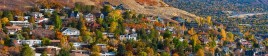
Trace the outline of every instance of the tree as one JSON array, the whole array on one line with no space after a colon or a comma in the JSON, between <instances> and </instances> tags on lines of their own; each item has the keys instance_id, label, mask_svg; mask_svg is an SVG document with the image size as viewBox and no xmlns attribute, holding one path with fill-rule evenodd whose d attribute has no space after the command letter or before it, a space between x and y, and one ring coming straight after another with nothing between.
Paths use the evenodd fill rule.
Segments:
<instances>
[{"instance_id":1,"label":"tree","mask_svg":"<svg viewBox=\"0 0 268 56\"><path fill-rule=\"evenodd\" d=\"M163 35L164 38L172 38L172 33L168 30L166 30Z\"/></svg>"},{"instance_id":2,"label":"tree","mask_svg":"<svg viewBox=\"0 0 268 56\"><path fill-rule=\"evenodd\" d=\"M31 16L28 21L30 23L35 23L35 18L32 16Z\"/></svg>"},{"instance_id":3,"label":"tree","mask_svg":"<svg viewBox=\"0 0 268 56\"><path fill-rule=\"evenodd\" d=\"M228 38L227 39L228 41L233 42L234 40L234 34L230 33L227 33Z\"/></svg>"},{"instance_id":4,"label":"tree","mask_svg":"<svg viewBox=\"0 0 268 56\"><path fill-rule=\"evenodd\" d=\"M192 29L188 30L188 34L192 35L196 34L196 33L194 29L195 28L190 28Z\"/></svg>"},{"instance_id":5,"label":"tree","mask_svg":"<svg viewBox=\"0 0 268 56\"><path fill-rule=\"evenodd\" d=\"M7 46L3 46L2 48L1 46L0 52L0 56L9 56L10 53L8 52L9 50L8 51L9 47Z\"/></svg>"},{"instance_id":6,"label":"tree","mask_svg":"<svg viewBox=\"0 0 268 56\"><path fill-rule=\"evenodd\" d=\"M169 56L171 55L167 52L163 52L162 51L161 56Z\"/></svg>"},{"instance_id":7,"label":"tree","mask_svg":"<svg viewBox=\"0 0 268 56\"><path fill-rule=\"evenodd\" d=\"M42 37L42 43L41 41L42 45L42 46L46 46L50 44L51 43L50 39L44 37L43 39Z\"/></svg>"},{"instance_id":8,"label":"tree","mask_svg":"<svg viewBox=\"0 0 268 56\"><path fill-rule=\"evenodd\" d=\"M2 27L2 22L0 20L0 30L4 29L2 28L3 26Z\"/></svg>"},{"instance_id":9,"label":"tree","mask_svg":"<svg viewBox=\"0 0 268 56\"><path fill-rule=\"evenodd\" d=\"M134 56L132 52L133 51L127 51L124 56Z\"/></svg>"},{"instance_id":10,"label":"tree","mask_svg":"<svg viewBox=\"0 0 268 56\"><path fill-rule=\"evenodd\" d=\"M199 49L196 55L199 56L205 56L204 50L203 49Z\"/></svg>"},{"instance_id":11,"label":"tree","mask_svg":"<svg viewBox=\"0 0 268 56\"><path fill-rule=\"evenodd\" d=\"M118 54L116 55L123 56L125 54L126 50L125 46L123 44L119 44L117 50Z\"/></svg>"},{"instance_id":12,"label":"tree","mask_svg":"<svg viewBox=\"0 0 268 56\"><path fill-rule=\"evenodd\" d=\"M221 29L221 33L222 39L221 40L225 41L227 37L226 32L222 27Z\"/></svg>"},{"instance_id":13,"label":"tree","mask_svg":"<svg viewBox=\"0 0 268 56\"><path fill-rule=\"evenodd\" d=\"M24 21L24 19L21 15L21 17L18 17L17 20L20 21Z\"/></svg>"},{"instance_id":14,"label":"tree","mask_svg":"<svg viewBox=\"0 0 268 56\"><path fill-rule=\"evenodd\" d=\"M93 45L91 49L90 48L91 52L95 52L99 53L101 50L99 46L95 45Z\"/></svg>"},{"instance_id":15,"label":"tree","mask_svg":"<svg viewBox=\"0 0 268 56\"><path fill-rule=\"evenodd\" d=\"M28 44L24 44L22 49L21 54L23 56L35 56L35 53L33 49L32 51L32 47L31 49Z\"/></svg>"},{"instance_id":16,"label":"tree","mask_svg":"<svg viewBox=\"0 0 268 56\"><path fill-rule=\"evenodd\" d=\"M59 16L60 15L56 15L54 19L55 19L54 22L55 29L59 29L57 30L61 29L62 25L62 21Z\"/></svg>"},{"instance_id":17,"label":"tree","mask_svg":"<svg viewBox=\"0 0 268 56\"><path fill-rule=\"evenodd\" d=\"M101 9L101 12L105 15L103 16L107 16L109 12L110 13L113 9L111 5L106 5L102 8L104 9Z\"/></svg>"},{"instance_id":18,"label":"tree","mask_svg":"<svg viewBox=\"0 0 268 56\"><path fill-rule=\"evenodd\" d=\"M118 20L121 21L123 20L122 13L121 15L121 10L115 10L111 12L108 14L108 22L115 22L116 21L117 23Z\"/></svg>"},{"instance_id":19,"label":"tree","mask_svg":"<svg viewBox=\"0 0 268 56\"><path fill-rule=\"evenodd\" d=\"M45 51L43 52L42 52L41 56L48 56L46 51Z\"/></svg>"},{"instance_id":20,"label":"tree","mask_svg":"<svg viewBox=\"0 0 268 56\"><path fill-rule=\"evenodd\" d=\"M110 26L110 28L109 32L113 32L117 29L118 23L116 22L112 22Z\"/></svg>"},{"instance_id":21,"label":"tree","mask_svg":"<svg viewBox=\"0 0 268 56\"><path fill-rule=\"evenodd\" d=\"M13 14L12 13L8 13L6 17L9 19L7 20L14 21L13 16Z\"/></svg>"},{"instance_id":22,"label":"tree","mask_svg":"<svg viewBox=\"0 0 268 56\"><path fill-rule=\"evenodd\" d=\"M69 50L67 50L63 48L63 50L62 48L57 56L70 56L70 54Z\"/></svg>"},{"instance_id":23,"label":"tree","mask_svg":"<svg viewBox=\"0 0 268 56\"><path fill-rule=\"evenodd\" d=\"M1 19L1 22L4 24L2 25L6 25L9 21L10 20L6 17L5 17Z\"/></svg>"},{"instance_id":24,"label":"tree","mask_svg":"<svg viewBox=\"0 0 268 56\"><path fill-rule=\"evenodd\" d=\"M211 16L207 16L207 21L208 25L212 26Z\"/></svg>"},{"instance_id":25,"label":"tree","mask_svg":"<svg viewBox=\"0 0 268 56\"><path fill-rule=\"evenodd\" d=\"M147 56L147 53L142 51L143 52L139 52L138 55L139 56Z\"/></svg>"}]
</instances>

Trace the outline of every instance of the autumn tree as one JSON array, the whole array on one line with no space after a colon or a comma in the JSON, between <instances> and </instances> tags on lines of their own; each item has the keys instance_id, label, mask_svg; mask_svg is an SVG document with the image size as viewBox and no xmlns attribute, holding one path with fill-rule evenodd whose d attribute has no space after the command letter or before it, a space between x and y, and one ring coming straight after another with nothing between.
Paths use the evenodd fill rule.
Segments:
<instances>
[{"instance_id":1,"label":"autumn tree","mask_svg":"<svg viewBox=\"0 0 268 56\"><path fill-rule=\"evenodd\" d=\"M35 18L32 16L31 16L28 21L30 23L35 23Z\"/></svg>"},{"instance_id":2,"label":"autumn tree","mask_svg":"<svg viewBox=\"0 0 268 56\"><path fill-rule=\"evenodd\" d=\"M139 52L138 55L139 56L147 56L147 53L142 51L143 52Z\"/></svg>"},{"instance_id":3,"label":"autumn tree","mask_svg":"<svg viewBox=\"0 0 268 56\"><path fill-rule=\"evenodd\" d=\"M225 41L227 37L227 35L225 29L221 28L221 33L222 39L221 40Z\"/></svg>"},{"instance_id":4,"label":"autumn tree","mask_svg":"<svg viewBox=\"0 0 268 56\"><path fill-rule=\"evenodd\" d=\"M24 44L22 49L21 54L23 56L35 56L35 53L33 49L32 51L32 47L31 49L28 44Z\"/></svg>"},{"instance_id":5,"label":"autumn tree","mask_svg":"<svg viewBox=\"0 0 268 56\"><path fill-rule=\"evenodd\" d=\"M163 52L162 51L161 56L169 56L171 55L167 52Z\"/></svg>"},{"instance_id":6,"label":"autumn tree","mask_svg":"<svg viewBox=\"0 0 268 56\"><path fill-rule=\"evenodd\" d=\"M9 22L9 19L6 17L5 17L1 19L2 24L5 25Z\"/></svg>"},{"instance_id":7,"label":"autumn tree","mask_svg":"<svg viewBox=\"0 0 268 56\"><path fill-rule=\"evenodd\" d=\"M196 54L198 56L205 56L205 53L203 49L199 49Z\"/></svg>"},{"instance_id":8,"label":"autumn tree","mask_svg":"<svg viewBox=\"0 0 268 56\"><path fill-rule=\"evenodd\" d=\"M192 29L188 30L188 34L192 35L196 34L196 33L194 29L195 28L190 28Z\"/></svg>"},{"instance_id":9,"label":"autumn tree","mask_svg":"<svg viewBox=\"0 0 268 56\"><path fill-rule=\"evenodd\" d=\"M117 29L118 23L116 22L112 22L110 26L110 28L109 32L113 32Z\"/></svg>"},{"instance_id":10,"label":"autumn tree","mask_svg":"<svg viewBox=\"0 0 268 56\"><path fill-rule=\"evenodd\" d=\"M207 24L211 26L212 26L211 16L207 16Z\"/></svg>"},{"instance_id":11,"label":"autumn tree","mask_svg":"<svg viewBox=\"0 0 268 56\"><path fill-rule=\"evenodd\" d=\"M8 48L10 47L6 46L2 46L4 47L1 47L0 52L0 56L9 56L10 52L9 54L8 50L9 52Z\"/></svg>"},{"instance_id":12,"label":"autumn tree","mask_svg":"<svg viewBox=\"0 0 268 56\"><path fill-rule=\"evenodd\" d=\"M234 34L230 33L227 33L227 37L228 35L227 40L230 42L234 42Z\"/></svg>"},{"instance_id":13,"label":"autumn tree","mask_svg":"<svg viewBox=\"0 0 268 56\"><path fill-rule=\"evenodd\" d=\"M123 11L120 10L113 10L115 11L111 11L108 15L108 23L115 22L122 21L123 19L121 12Z\"/></svg>"}]
</instances>

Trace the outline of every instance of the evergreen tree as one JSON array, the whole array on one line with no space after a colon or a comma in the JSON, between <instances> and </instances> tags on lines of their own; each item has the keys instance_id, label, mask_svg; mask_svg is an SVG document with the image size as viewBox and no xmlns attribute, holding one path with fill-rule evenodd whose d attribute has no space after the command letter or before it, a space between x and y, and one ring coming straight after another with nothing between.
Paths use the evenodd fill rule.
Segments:
<instances>
[{"instance_id":1,"label":"evergreen tree","mask_svg":"<svg viewBox=\"0 0 268 56\"><path fill-rule=\"evenodd\" d=\"M31 49L28 44L24 44L22 49L21 54L23 56L35 56L35 53L33 49L32 51L32 47Z\"/></svg>"},{"instance_id":2,"label":"evergreen tree","mask_svg":"<svg viewBox=\"0 0 268 56\"><path fill-rule=\"evenodd\" d=\"M60 30L62 26L62 21L59 16L60 15L56 15L55 18L54 25L55 29Z\"/></svg>"},{"instance_id":3,"label":"evergreen tree","mask_svg":"<svg viewBox=\"0 0 268 56\"><path fill-rule=\"evenodd\" d=\"M57 56L70 56L70 52L67 50L63 48L63 50L62 48Z\"/></svg>"}]
</instances>

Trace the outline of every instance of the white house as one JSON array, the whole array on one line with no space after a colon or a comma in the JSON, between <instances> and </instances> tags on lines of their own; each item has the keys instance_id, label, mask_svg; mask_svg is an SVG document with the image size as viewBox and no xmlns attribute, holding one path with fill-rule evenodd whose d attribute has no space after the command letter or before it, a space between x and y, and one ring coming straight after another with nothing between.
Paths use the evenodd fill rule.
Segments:
<instances>
[{"instance_id":1,"label":"white house","mask_svg":"<svg viewBox=\"0 0 268 56\"><path fill-rule=\"evenodd\" d=\"M98 46L102 48L106 48L106 44L95 44Z\"/></svg>"},{"instance_id":2,"label":"white house","mask_svg":"<svg viewBox=\"0 0 268 56\"><path fill-rule=\"evenodd\" d=\"M41 41L43 40L17 40L17 43L20 44L28 44L30 46L37 45L41 45Z\"/></svg>"},{"instance_id":3,"label":"white house","mask_svg":"<svg viewBox=\"0 0 268 56\"><path fill-rule=\"evenodd\" d=\"M74 41L73 46L77 48L80 47L82 46L80 45L87 45L85 43L75 42Z\"/></svg>"},{"instance_id":4,"label":"white house","mask_svg":"<svg viewBox=\"0 0 268 56\"><path fill-rule=\"evenodd\" d=\"M136 40L138 36L137 33L134 33L132 34L120 35L120 40L126 40L124 39L129 40Z\"/></svg>"},{"instance_id":5,"label":"white house","mask_svg":"<svg viewBox=\"0 0 268 56\"><path fill-rule=\"evenodd\" d=\"M85 18L87 22L91 22L96 21L94 19L94 15L90 13L88 14L87 14L83 17Z\"/></svg>"},{"instance_id":6,"label":"white house","mask_svg":"<svg viewBox=\"0 0 268 56\"><path fill-rule=\"evenodd\" d=\"M8 34L15 34L17 31L22 30L22 27L13 25L11 26L6 26L7 30L8 30Z\"/></svg>"},{"instance_id":7,"label":"white house","mask_svg":"<svg viewBox=\"0 0 268 56\"><path fill-rule=\"evenodd\" d=\"M8 21L13 25L24 27L27 27L31 24L27 21Z\"/></svg>"},{"instance_id":8,"label":"white house","mask_svg":"<svg viewBox=\"0 0 268 56\"><path fill-rule=\"evenodd\" d=\"M54 10L56 9L40 9L40 11L48 12L52 14L52 12L56 11Z\"/></svg>"},{"instance_id":9,"label":"white house","mask_svg":"<svg viewBox=\"0 0 268 56\"><path fill-rule=\"evenodd\" d=\"M114 33L110 33L104 32L102 34L107 36L108 37L114 37Z\"/></svg>"},{"instance_id":10,"label":"white house","mask_svg":"<svg viewBox=\"0 0 268 56\"><path fill-rule=\"evenodd\" d=\"M99 56L115 56L115 53L113 52L106 52L104 53L100 53L101 55Z\"/></svg>"},{"instance_id":11,"label":"white house","mask_svg":"<svg viewBox=\"0 0 268 56\"><path fill-rule=\"evenodd\" d=\"M30 14L32 15L30 16L34 16L34 18L42 18L44 16L43 13L38 12L34 12Z\"/></svg>"},{"instance_id":12,"label":"white house","mask_svg":"<svg viewBox=\"0 0 268 56\"><path fill-rule=\"evenodd\" d=\"M80 31L77 29L75 28L65 27L61 29L62 34L65 35L73 37L78 37L80 35Z\"/></svg>"}]
</instances>

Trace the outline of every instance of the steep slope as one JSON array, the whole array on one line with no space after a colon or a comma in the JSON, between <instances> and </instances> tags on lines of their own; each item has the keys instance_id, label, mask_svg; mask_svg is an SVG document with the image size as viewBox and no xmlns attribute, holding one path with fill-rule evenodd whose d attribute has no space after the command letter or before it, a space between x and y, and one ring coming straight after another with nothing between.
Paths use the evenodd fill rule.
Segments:
<instances>
[{"instance_id":1,"label":"steep slope","mask_svg":"<svg viewBox=\"0 0 268 56\"><path fill-rule=\"evenodd\" d=\"M178 9L173 7L168 7L170 6L166 4L161 0L150 0L150 1L153 1L157 3L155 6L153 3L153 6L149 5L146 5L146 3L152 3L150 2L145 2L145 4L141 4L140 2L139 3L136 1L149 1L149 0L47 0L48 1L58 2L62 4L67 4L69 5L74 2L82 2L88 5L98 5L96 6L102 5L103 2L108 2L112 4L112 5L116 5L123 4L123 6L129 9L137 12L137 13L149 15L155 16L159 16L168 20L171 21L170 18L179 16L180 17L187 19L190 19L197 18L199 17L195 15L187 12L183 10ZM4 1L0 1L0 9L9 9L11 10L15 8L18 9L22 10L22 8L29 7L30 7L35 4L37 0L2 0Z\"/></svg>"},{"instance_id":2,"label":"steep slope","mask_svg":"<svg viewBox=\"0 0 268 56\"><path fill-rule=\"evenodd\" d=\"M94 4L98 5L100 4L96 4L96 3L103 2L108 2L112 4L112 5L116 5L123 4L123 6L129 9L137 12L138 13L149 15L155 16L159 16L166 19L166 20L173 21L171 20L170 19L170 18L179 16L180 17L187 19L199 18L199 17L193 14L187 12L183 10L178 9L173 7L170 7L162 1L160 0L152 0L158 2L158 5L154 6L144 5L139 4L136 0L92 0L90 1L97 2Z\"/></svg>"}]
</instances>

